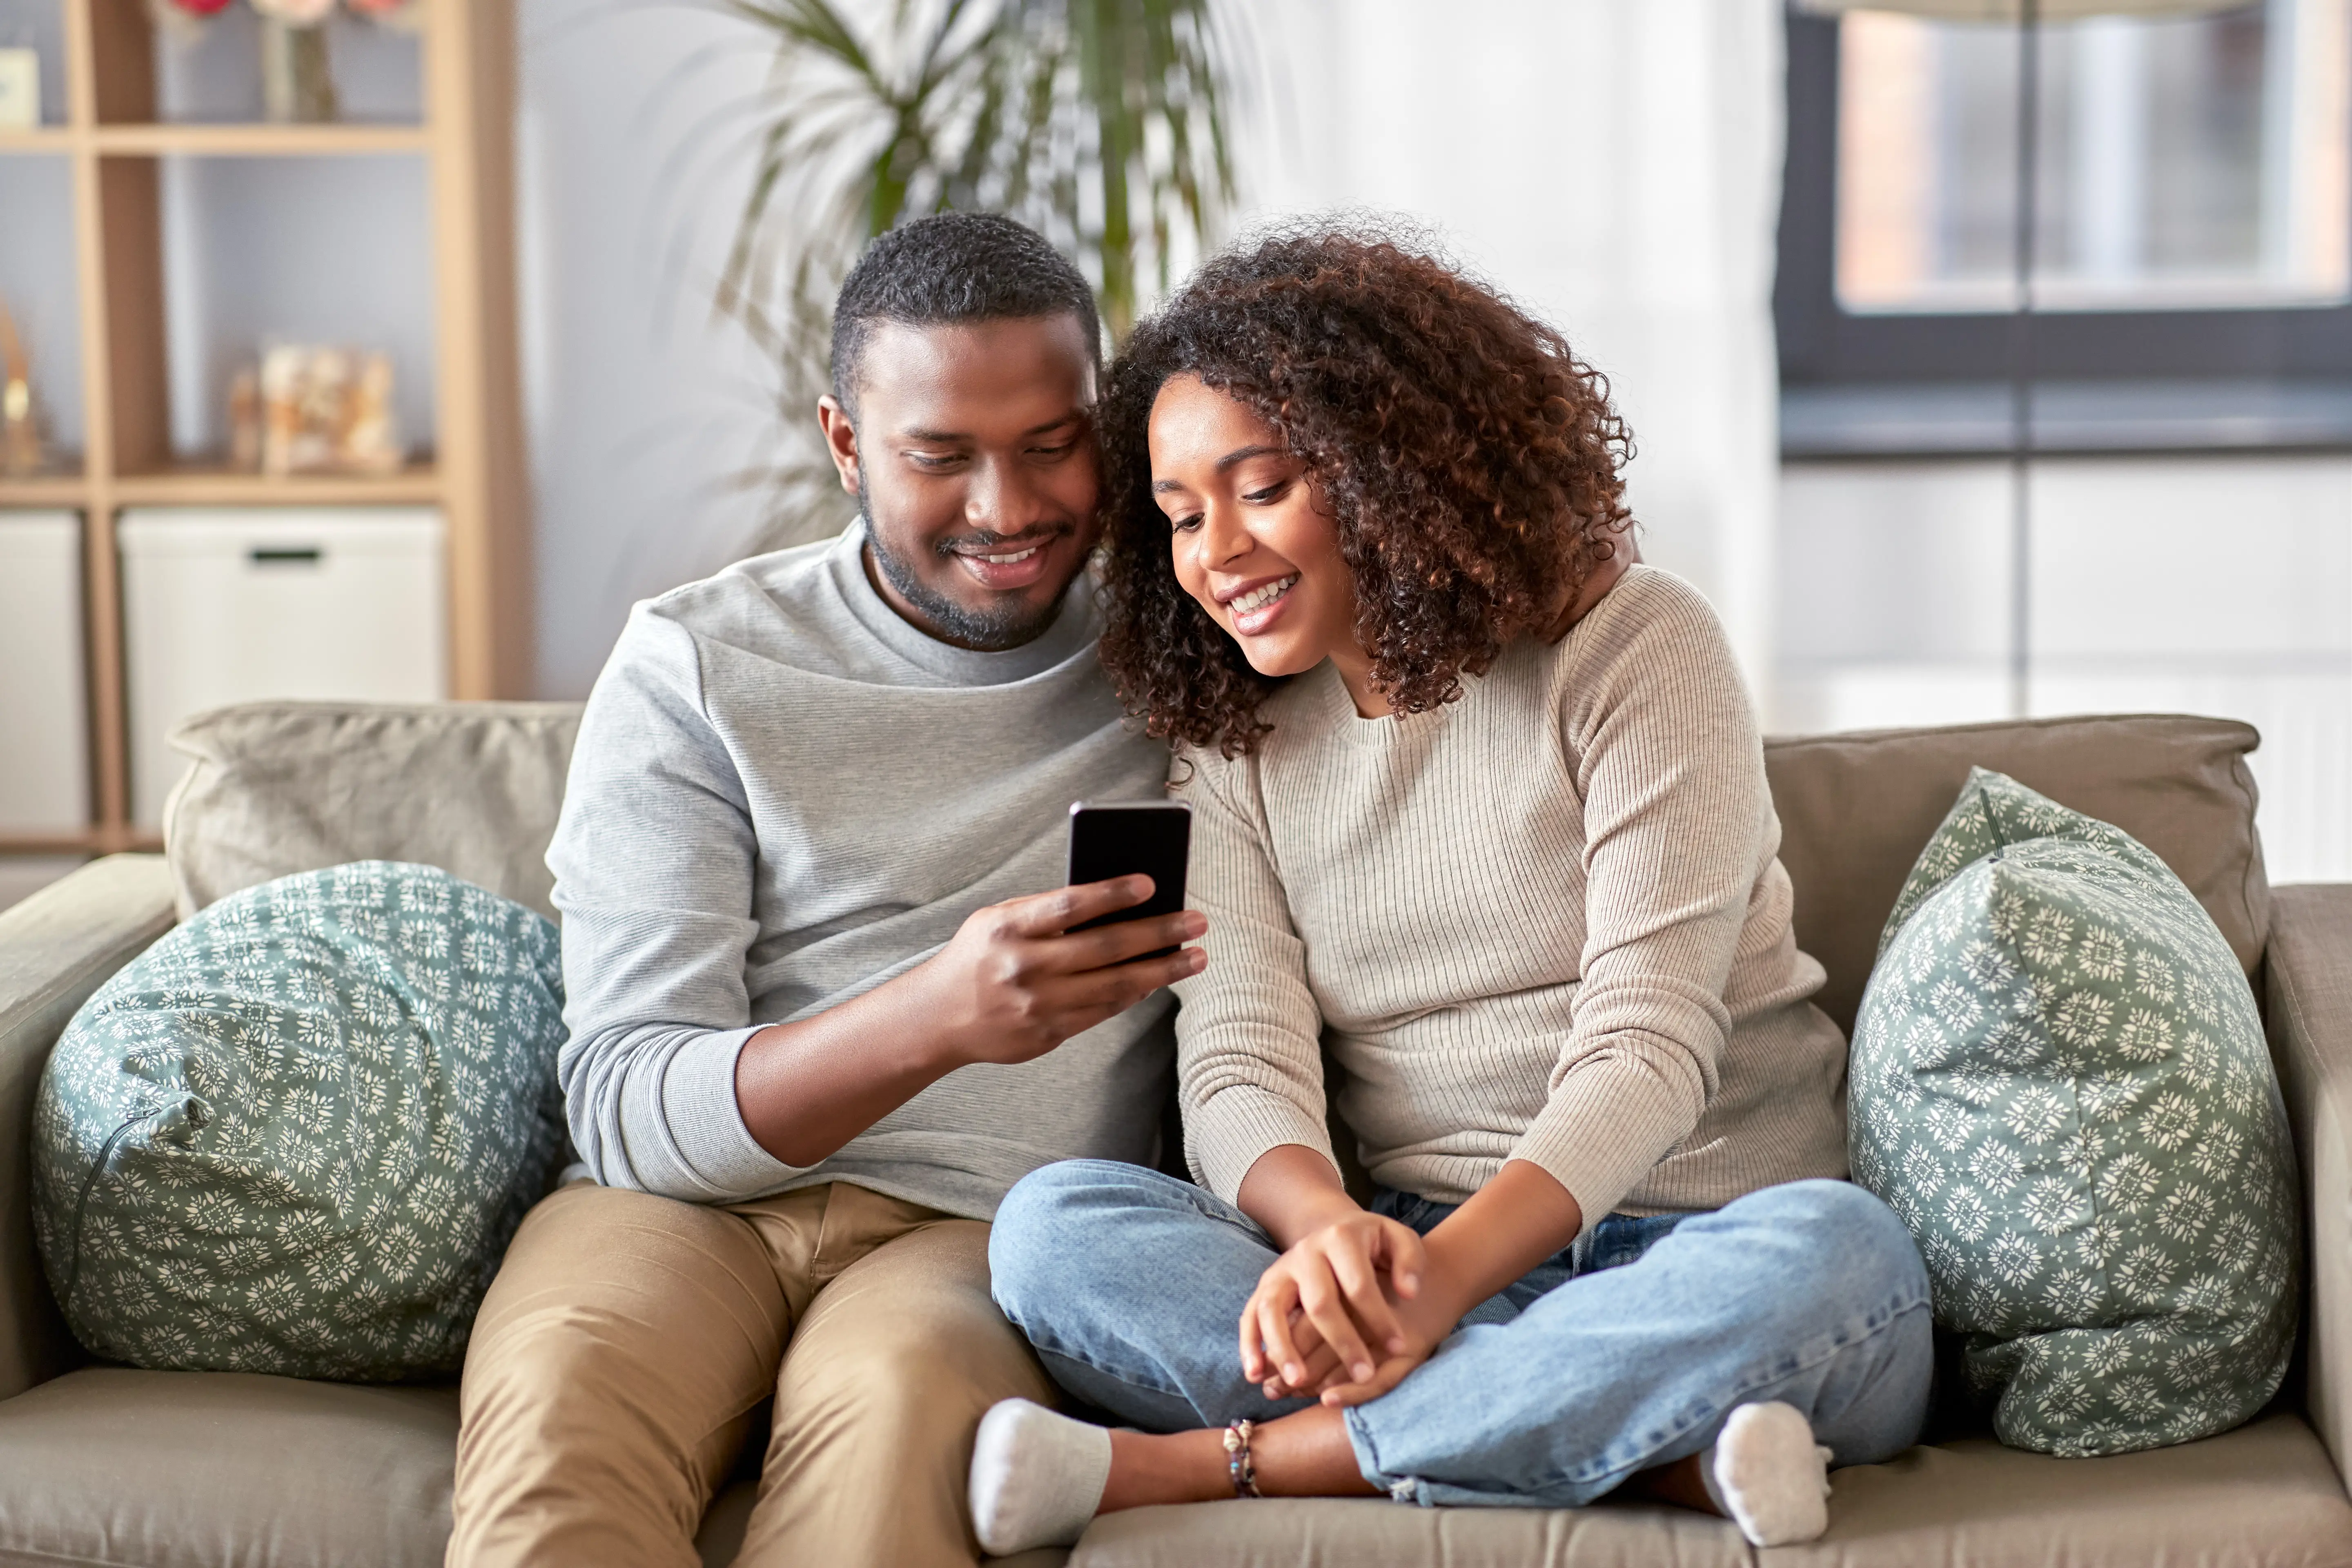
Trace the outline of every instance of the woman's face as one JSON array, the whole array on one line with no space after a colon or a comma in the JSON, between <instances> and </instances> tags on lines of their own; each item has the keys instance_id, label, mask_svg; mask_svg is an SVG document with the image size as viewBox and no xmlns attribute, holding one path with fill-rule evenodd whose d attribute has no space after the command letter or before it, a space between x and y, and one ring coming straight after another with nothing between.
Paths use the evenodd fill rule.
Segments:
<instances>
[{"instance_id":1,"label":"woman's face","mask_svg":"<svg viewBox=\"0 0 2352 1568\"><path fill-rule=\"evenodd\" d=\"M1291 455L1279 434L1244 405L1189 375L1171 378L1157 395L1147 430L1154 498L1170 521L1172 565L1179 583L1238 644L1254 668L1268 677L1300 674L1333 657L1354 689L1367 662L1354 637L1356 604L1352 575L1339 554L1335 521L1318 508L1302 460Z\"/></svg>"}]
</instances>

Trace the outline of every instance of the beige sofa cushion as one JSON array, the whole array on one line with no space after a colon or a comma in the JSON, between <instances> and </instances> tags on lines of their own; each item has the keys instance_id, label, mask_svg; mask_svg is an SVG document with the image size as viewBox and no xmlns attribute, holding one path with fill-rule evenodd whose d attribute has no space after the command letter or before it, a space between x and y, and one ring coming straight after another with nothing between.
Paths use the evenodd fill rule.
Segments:
<instances>
[{"instance_id":1,"label":"beige sofa cushion","mask_svg":"<svg viewBox=\"0 0 2352 1568\"><path fill-rule=\"evenodd\" d=\"M1137 1510L1097 1519L1071 1555L1071 1568L1288 1568L1307 1563L1367 1568L1434 1563L1448 1568L1625 1568L1654 1563L1696 1568L1767 1563L1784 1568L2140 1568L2156 1563L2196 1563L2210 1568L2340 1568L2352 1562L2352 1507L2317 1440L2300 1418L2282 1414L2205 1442L2114 1458L2070 1460L2010 1450L1986 1439L1911 1450L1889 1464L1836 1471L1829 1531L1819 1542L1753 1555L1727 1521L1662 1506L1608 1503L1580 1510L1411 1509L1383 1500L1266 1500Z\"/></svg>"},{"instance_id":2,"label":"beige sofa cushion","mask_svg":"<svg viewBox=\"0 0 2352 1568\"><path fill-rule=\"evenodd\" d=\"M440 1568L446 1545L458 1418L456 1388L366 1386L246 1374L84 1368L0 1404L0 1565L135 1565L151 1568ZM750 1510L753 1489L739 1482L714 1504L696 1545L711 1568L733 1561Z\"/></svg>"},{"instance_id":3,"label":"beige sofa cushion","mask_svg":"<svg viewBox=\"0 0 2352 1568\"><path fill-rule=\"evenodd\" d=\"M446 1539L457 1420L455 1389L362 1386L244 1374L83 1368L0 1405L0 1476L7 1477L0 1522L0 1563L141 1564L141 1568L322 1568L358 1563L438 1568Z\"/></svg>"},{"instance_id":4,"label":"beige sofa cushion","mask_svg":"<svg viewBox=\"0 0 2352 1568\"><path fill-rule=\"evenodd\" d=\"M173 924L170 877L160 857L118 855L87 865L0 914L0 1401L85 1360L54 1304L33 1238L31 1156L37 1090L52 1047L66 1024L97 988Z\"/></svg>"},{"instance_id":5,"label":"beige sofa cushion","mask_svg":"<svg viewBox=\"0 0 2352 1568\"><path fill-rule=\"evenodd\" d=\"M2250 976L2256 970L2268 935L2271 899L2254 826L2256 790L2244 757L2260 742L2252 727L2232 721L2162 715L2060 719L1768 740L1767 770L1783 828L1781 857L1794 884L1796 938L1828 971L1828 984L1815 1001L1849 1033L1885 919L1917 855L1953 804L1973 764L2000 772L2075 810L2123 828L2162 858L2210 913Z\"/></svg>"},{"instance_id":6,"label":"beige sofa cushion","mask_svg":"<svg viewBox=\"0 0 2352 1568\"><path fill-rule=\"evenodd\" d=\"M544 857L560 807L581 707L567 703L379 704L269 702L219 709L190 718L172 734L173 743L194 761L166 807L165 839L183 919L231 892L291 873L362 859L382 858L431 864L554 918Z\"/></svg>"}]
</instances>

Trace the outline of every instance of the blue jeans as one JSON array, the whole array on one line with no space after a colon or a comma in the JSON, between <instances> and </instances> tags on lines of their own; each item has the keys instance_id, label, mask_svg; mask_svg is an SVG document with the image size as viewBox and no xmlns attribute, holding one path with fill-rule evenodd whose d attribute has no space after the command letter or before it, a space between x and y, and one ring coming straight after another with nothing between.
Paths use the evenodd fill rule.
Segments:
<instances>
[{"instance_id":1,"label":"blue jeans","mask_svg":"<svg viewBox=\"0 0 2352 1568\"><path fill-rule=\"evenodd\" d=\"M1928 1282L1908 1232L1883 1203L1848 1183L1811 1180L1767 1188L1710 1213L1604 1218L1570 1247L1472 1310L1430 1358L1387 1394L1344 1413L1361 1476L1399 1500L1428 1504L1581 1506L1641 1471L1705 1449L1738 1405L1782 1400L1805 1414L1839 1464L1878 1462L1915 1442L1926 1413L1932 1363ZM1082 1159L1045 1167L1018 1183L997 1211L989 1251L994 1298L1068 1392L1144 1428L1169 1431L1271 1418L1307 1406L1307 1400L1270 1401L1240 1372L1236 1330L1243 1307L1276 1251L1262 1226L1202 1188L1137 1166ZM1373 1206L1425 1235L1453 1206L1384 1190Z\"/></svg>"}]
</instances>

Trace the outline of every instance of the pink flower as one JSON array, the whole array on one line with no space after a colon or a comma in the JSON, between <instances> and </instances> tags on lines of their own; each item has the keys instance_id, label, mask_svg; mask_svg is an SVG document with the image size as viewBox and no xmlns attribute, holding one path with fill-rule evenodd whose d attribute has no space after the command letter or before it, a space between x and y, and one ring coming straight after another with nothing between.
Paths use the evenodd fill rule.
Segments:
<instances>
[{"instance_id":1,"label":"pink flower","mask_svg":"<svg viewBox=\"0 0 2352 1568\"><path fill-rule=\"evenodd\" d=\"M225 9L231 4L233 0L169 0L169 4L178 10L194 16L202 17L213 16Z\"/></svg>"},{"instance_id":2,"label":"pink flower","mask_svg":"<svg viewBox=\"0 0 2352 1568\"><path fill-rule=\"evenodd\" d=\"M353 14L377 20L383 20L407 9L414 0L344 0L345 7Z\"/></svg>"}]
</instances>

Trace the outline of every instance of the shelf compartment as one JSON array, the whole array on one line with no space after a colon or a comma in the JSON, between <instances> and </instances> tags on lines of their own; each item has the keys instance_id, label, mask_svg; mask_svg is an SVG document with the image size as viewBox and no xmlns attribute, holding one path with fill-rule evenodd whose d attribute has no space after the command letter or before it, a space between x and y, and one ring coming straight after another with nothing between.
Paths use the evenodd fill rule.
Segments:
<instances>
[{"instance_id":1,"label":"shelf compartment","mask_svg":"<svg viewBox=\"0 0 2352 1568\"><path fill-rule=\"evenodd\" d=\"M31 48L36 55L40 123L46 127L60 127L69 121L64 5L67 0L0 0L0 48Z\"/></svg>"},{"instance_id":2,"label":"shelf compartment","mask_svg":"<svg viewBox=\"0 0 2352 1568\"><path fill-rule=\"evenodd\" d=\"M142 0L73 0L93 5L92 38L100 88L98 121L104 127L145 124L263 128L262 22L247 6L232 6L190 29L154 27ZM323 23L326 47L344 128L419 126L425 119L421 35L381 26L337 9Z\"/></svg>"},{"instance_id":3,"label":"shelf compartment","mask_svg":"<svg viewBox=\"0 0 2352 1568\"><path fill-rule=\"evenodd\" d=\"M82 297L75 248L73 167L66 158L0 159L0 291L29 352L33 393L47 418L50 451L58 468L29 478L37 480L68 477L80 466L71 456L86 448L80 307Z\"/></svg>"},{"instance_id":4,"label":"shelf compartment","mask_svg":"<svg viewBox=\"0 0 2352 1568\"><path fill-rule=\"evenodd\" d=\"M114 475L201 476L231 449L227 401L232 379L275 342L330 344L388 353L395 374L394 411L403 445L420 455L437 447L437 355L429 159L419 154L330 161L301 156L151 156L135 153L100 157ZM237 134L259 148L301 134L341 136L351 128L163 128L148 129L175 138ZM440 499L412 473L393 499Z\"/></svg>"}]
</instances>

